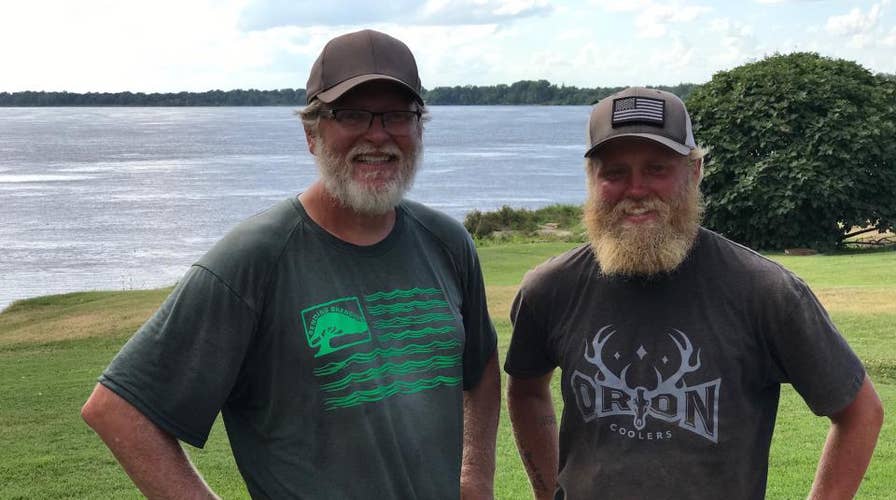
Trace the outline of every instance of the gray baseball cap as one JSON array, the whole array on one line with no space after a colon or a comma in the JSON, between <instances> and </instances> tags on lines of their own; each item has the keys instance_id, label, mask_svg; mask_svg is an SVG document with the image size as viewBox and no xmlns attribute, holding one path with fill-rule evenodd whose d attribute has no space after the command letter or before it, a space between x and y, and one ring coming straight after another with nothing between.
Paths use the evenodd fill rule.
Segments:
<instances>
[{"instance_id":1,"label":"gray baseball cap","mask_svg":"<svg viewBox=\"0 0 896 500\"><path fill-rule=\"evenodd\" d=\"M690 118L682 100L672 93L659 90L640 87L630 87L624 90L600 100L593 108L588 122L586 157L592 155L603 145L612 140L622 137L639 137L657 142L685 156L696 147Z\"/></svg>"},{"instance_id":2,"label":"gray baseball cap","mask_svg":"<svg viewBox=\"0 0 896 500\"><path fill-rule=\"evenodd\" d=\"M314 98L329 104L353 88L363 83L374 80L387 80L396 82L409 90L417 101L422 104L422 89L415 59L409 48L401 41L384 33L372 30L364 30L338 36L328 42L312 66L306 87L306 103L311 103Z\"/></svg>"}]
</instances>

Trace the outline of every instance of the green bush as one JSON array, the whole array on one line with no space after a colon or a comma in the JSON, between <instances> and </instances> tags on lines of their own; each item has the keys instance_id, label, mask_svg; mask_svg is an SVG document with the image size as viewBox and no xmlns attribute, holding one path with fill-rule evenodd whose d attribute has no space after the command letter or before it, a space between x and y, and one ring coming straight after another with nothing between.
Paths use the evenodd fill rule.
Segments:
<instances>
[{"instance_id":1,"label":"green bush","mask_svg":"<svg viewBox=\"0 0 896 500\"><path fill-rule=\"evenodd\" d=\"M702 186L706 201L705 225L753 248L774 250L797 246L826 250L839 246L854 228L872 227L882 231L893 230L896 219L896 102L896 80L872 73L854 62L823 57L812 53L778 55L714 75L711 81L697 88L687 99L698 143L711 149Z\"/></svg>"},{"instance_id":2,"label":"green bush","mask_svg":"<svg viewBox=\"0 0 896 500\"><path fill-rule=\"evenodd\" d=\"M477 240L492 239L508 234L529 239L535 236L540 229L544 229L546 224L553 224L557 230L571 232L572 236L564 239L579 241L583 232L581 222L582 209L578 206L557 204L535 210L529 210L524 208L516 209L505 205L495 212L483 212L475 210L467 214L464 220L464 225L468 232Z\"/></svg>"}]
</instances>

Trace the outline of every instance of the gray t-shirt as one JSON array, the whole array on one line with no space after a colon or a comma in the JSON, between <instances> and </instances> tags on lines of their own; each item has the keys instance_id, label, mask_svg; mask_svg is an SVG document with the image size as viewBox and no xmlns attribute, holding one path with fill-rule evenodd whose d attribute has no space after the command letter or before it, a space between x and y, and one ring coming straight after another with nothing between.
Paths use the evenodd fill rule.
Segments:
<instances>
[{"instance_id":1,"label":"gray t-shirt","mask_svg":"<svg viewBox=\"0 0 896 500\"><path fill-rule=\"evenodd\" d=\"M253 498L458 498L463 425L463 390L475 386L497 343L487 310L481 272L473 243L459 222L408 200L399 205L394 229L382 242L363 248L338 240L313 222L296 199L289 199L239 225L191 268L159 310L124 347L100 378L101 383L123 397L163 429L193 446L203 446L216 415L221 411L236 461Z\"/></svg>"},{"instance_id":2,"label":"gray t-shirt","mask_svg":"<svg viewBox=\"0 0 896 500\"><path fill-rule=\"evenodd\" d=\"M617 499L764 498L768 457L781 383L791 383L817 415L832 415L852 401L864 380L864 369L805 283L781 266L708 230L701 229L691 254L674 273L651 278L610 278L601 274L589 244L552 259L527 274L512 307L513 336L504 368L518 378L540 376L559 366L564 407L560 429L559 485L569 500L600 497Z\"/></svg>"}]
</instances>

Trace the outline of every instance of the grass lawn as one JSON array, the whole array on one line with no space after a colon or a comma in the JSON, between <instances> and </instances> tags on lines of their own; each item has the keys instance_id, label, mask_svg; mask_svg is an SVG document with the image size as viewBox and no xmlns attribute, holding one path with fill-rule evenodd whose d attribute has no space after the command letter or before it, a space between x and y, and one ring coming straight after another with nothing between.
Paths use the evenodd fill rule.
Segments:
<instances>
[{"instance_id":1,"label":"grass lawn","mask_svg":"<svg viewBox=\"0 0 896 500\"><path fill-rule=\"evenodd\" d=\"M0 315L0 461L0 499L31 498L141 498L102 443L80 419L78 411L92 389L97 376L130 335L160 303L169 290L79 293L35 299L15 304ZM891 415L896 414L896 251L807 257L770 256L802 276L813 288L857 353L865 362L890 415L857 498L892 498L896 477L896 426ZM806 497L827 428L827 420L813 416L790 386L784 387L771 454L768 497L784 499ZM499 335L500 354L506 352L510 330L507 311L522 275L535 264L572 246L566 243L496 245L480 249L492 313ZM225 498L248 498L229 451L226 435L219 419L204 450L187 448L209 483ZM530 488L514 445L506 412L501 417L498 442L497 498L503 499L529 498ZM560 403L559 392L555 386L555 400Z\"/></svg>"}]
</instances>

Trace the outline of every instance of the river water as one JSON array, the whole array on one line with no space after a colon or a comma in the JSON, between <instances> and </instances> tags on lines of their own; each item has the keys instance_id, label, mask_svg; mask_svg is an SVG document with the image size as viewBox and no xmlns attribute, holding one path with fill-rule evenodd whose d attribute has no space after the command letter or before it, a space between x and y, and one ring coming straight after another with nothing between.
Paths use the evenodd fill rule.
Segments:
<instances>
[{"instance_id":1,"label":"river water","mask_svg":"<svg viewBox=\"0 0 896 500\"><path fill-rule=\"evenodd\" d=\"M86 290L122 290L172 285L196 259L237 222L305 189L316 177L316 168L306 146L300 122L289 107L221 107L217 108L0 108L0 310L15 300L41 295ZM493 210L502 206L535 208L555 203L582 203L585 195L583 166L584 139L588 106L433 106L424 136L425 153L422 166L409 197L437 208L460 220L471 210Z\"/></svg>"}]
</instances>

